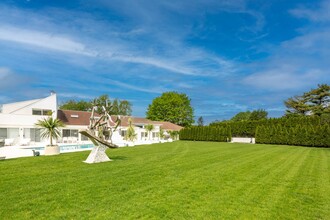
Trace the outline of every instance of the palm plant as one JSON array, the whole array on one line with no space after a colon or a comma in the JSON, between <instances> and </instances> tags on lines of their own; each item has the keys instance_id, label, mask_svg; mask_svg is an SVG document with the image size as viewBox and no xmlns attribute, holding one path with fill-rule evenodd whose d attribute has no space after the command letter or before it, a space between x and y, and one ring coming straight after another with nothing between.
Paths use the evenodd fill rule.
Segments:
<instances>
[{"instance_id":1,"label":"palm plant","mask_svg":"<svg viewBox=\"0 0 330 220\"><path fill-rule=\"evenodd\" d=\"M164 139L165 137L165 133L163 128L161 126L160 128L159 135L160 139Z\"/></svg>"},{"instance_id":2,"label":"palm plant","mask_svg":"<svg viewBox=\"0 0 330 220\"><path fill-rule=\"evenodd\" d=\"M125 140L134 141L137 137L137 133L136 135L135 130L132 124L132 122L131 118L128 119L129 125L129 126L126 132L125 139Z\"/></svg>"},{"instance_id":3,"label":"palm plant","mask_svg":"<svg viewBox=\"0 0 330 220\"><path fill-rule=\"evenodd\" d=\"M53 146L53 139L56 140L60 137L60 132L59 128L64 127L64 126L63 122L58 119L54 119L51 117L47 117L49 118L46 118L39 120L38 121L35 125L40 128L41 128L41 137L44 138L49 138L50 140L50 146Z\"/></svg>"},{"instance_id":4,"label":"palm plant","mask_svg":"<svg viewBox=\"0 0 330 220\"><path fill-rule=\"evenodd\" d=\"M145 126L145 128L148 133L149 141L150 139L150 132L154 129L154 125L153 124L149 124Z\"/></svg>"},{"instance_id":5,"label":"palm plant","mask_svg":"<svg viewBox=\"0 0 330 220\"><path fill-rule=\"evenodd\" d=\"M172 140L177 140L178 138L179 132L177 131L170 131L172 130L168 131Z\"/></svg>"}]
</instances>

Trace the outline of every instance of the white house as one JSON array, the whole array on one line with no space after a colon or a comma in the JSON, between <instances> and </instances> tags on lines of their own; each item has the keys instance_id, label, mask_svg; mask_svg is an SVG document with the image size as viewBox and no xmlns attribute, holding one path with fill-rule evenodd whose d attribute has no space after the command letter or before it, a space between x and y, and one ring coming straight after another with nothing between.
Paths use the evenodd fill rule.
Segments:
<instances>
[{"instance_id":1,"label":"white house","mask_svg":"<svg viewBox=\"0 0 330 220\"><path fill-rule=\"evenodd\" d=\"M5 139L5 145L33 145L45 141L40 138L40 129L35 127L35 123L39 120L50 115L63 121L66 126L61 130L61 138L57 141L60 143L79 143L89 141L86 137L80 134L79 130L87 129L90 121L91 112L64 110L58 110L56 93L51 93L51 95L45 98L6 104L1 105L0 110L0 139ZM182 127L169 122L158 122L149 120L144 118L128 116L120 116L121 122L116 131L113 133L112 138L113 143L124 146L128 143L124 139L127 129L129 125L128 120L131 118L137 137L134 144L146 144L160 141L160 132L162 128L165 132L171 130L179 131ZM145 128L147 124L151 124L155 127L150 133ZM113 116L111 120L116 121L117 116Z\"/></svg>"},{"instance_id":2,"label":"white house","mask_svg":"<svg viewBox=\"0 0 330 220\"><path fill-rule=\"evenodd\" d=\"M133 128L134 128L136 135L136 139L133 141L137 144L145 144L157 142L161 141L160 134L162 128L165 133L166 137L164 138L169 138L166 132L170 130L178 131L182 129L182 127L169 122L162 122L154 121L147 119L139 117L129 116L120 116L120 121L119 125L112 135L112 139L113 143L120 145L124 145L128 142L125 139L126 132L129 126L129 119L131 119ZM58 110L58 118L63 121L66 126L62 130L62 138L60 141L64 143L68 143L78 141L78 142L87 140L87 138L80 134L78 130L87 129L90 122L91 112L68 110ZM153 130L149 132L146 128L146 126L151 124L153 125ZM112 121L116 121L118 116L112 116ZM111 125L115 128L115 123Z\"/></svg>"},{"instance_id":3,"label":"white house","mask_svg":"<svg viewBox=\"0 0 330 220\"><path fill-rule=\"evenodd\" d=\"M6 139L6 145L28 145L32 143L39 142L41 141L40 136L40 130L35 127L35 123L39 120L50 115L55 118L57 117L57 98L55 93L51 93L51 95L45 98L31 100L0 105L0 139Z\"/></svg>"}]
</instances>

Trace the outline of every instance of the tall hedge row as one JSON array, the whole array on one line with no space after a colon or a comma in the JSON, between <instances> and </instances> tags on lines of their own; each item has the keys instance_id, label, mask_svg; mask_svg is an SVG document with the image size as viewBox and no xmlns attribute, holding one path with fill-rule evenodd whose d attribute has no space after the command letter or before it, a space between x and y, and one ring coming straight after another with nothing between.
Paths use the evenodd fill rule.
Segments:
<instances>
[{"instance_id":1,"label":"tall hedge row","mask_svg":"<svg viewBox=\"0 0 330 220\"><path fill-rule=\"evenodd\" d=\"M327 124L325 121L323 122L320 117L316 116L308 116L308 117L286 118L281 118L267 119L256 121L251 121L229 122L231 121L223 122L215 122L210 124L210 126L220 128L229 126L231 128L232 136L235 137L255 137L256 130L258 126L272 126L277 125L287 127L294 127L300 125L306 125L317 126L323 124Z\"/></svg>"},{"instance_id":2,"label":"tall hedge row","mask_svg":"<svg viewBox=\"0 0 330 220\"><path fill-rule=\"evenodd\" d=\"M231 131L230 127L221 127L201 126L195 126L193 127L185 128L180 131L180 140L184 140L205 141L210 141L227 142L231 141Z\"/></svg>"},{"instance_id":3,"label":"tall hedge row","mask_svg":"<svg viewBox=\"0 0 330 220\"><path fill-rule=\"evenodd\" d=\"M330 126L326 124L320 125L315 126L311 125L300 125L292 126L274 125L258 126L256 133L256 143L265 144L293 145L305 146L320 147L330 147Z\"/></svg>"}]
</instances>

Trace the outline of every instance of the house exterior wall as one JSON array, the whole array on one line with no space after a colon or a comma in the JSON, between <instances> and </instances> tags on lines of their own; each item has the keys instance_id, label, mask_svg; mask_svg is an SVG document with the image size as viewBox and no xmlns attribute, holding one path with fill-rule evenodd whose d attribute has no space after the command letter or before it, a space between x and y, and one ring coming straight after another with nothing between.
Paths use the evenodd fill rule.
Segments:
<instances>
[{"instance_id":1,"label":"house exterior wall","mask_svg":"<svg viewBox=\"0 0 330 220\"><path fill-rule=\"evenodd\" d=\"M43 115L33 115L32 113L33 109L46 109L51 111L54 118L57 117L57 98L55 92L49 96L45 98L13 103L6 104L2 105L2 111L0 114L0 129L7 129L12 130L18 129L18 132L14 131L14 135L11 135L9 139L13 139L11 145L15 144L20 145L24 145L28 144L31 140L30 133L30 129L36 129L35 123L39 120L49 116ZM37 141L42 142L46 140L42 140L38 136Z\"/></svg>"},{"instance_id":2,"label":"house exterior wall","mask_svg":"<svg viewBox=\"0 0 330 220\"><path fill-rule=\"evenodd\" d=\"M57 116L57 97L55 93L52 93L51 95L47 97L42 99L38 99L27 101L13 103L5 104L2 105L2 113L0 113L0 115L3 114L17 115L32 116L32 113L33 109L45 109L50 110L52 111L52 115L55 119Z\"/></svg>"}]
</instances>

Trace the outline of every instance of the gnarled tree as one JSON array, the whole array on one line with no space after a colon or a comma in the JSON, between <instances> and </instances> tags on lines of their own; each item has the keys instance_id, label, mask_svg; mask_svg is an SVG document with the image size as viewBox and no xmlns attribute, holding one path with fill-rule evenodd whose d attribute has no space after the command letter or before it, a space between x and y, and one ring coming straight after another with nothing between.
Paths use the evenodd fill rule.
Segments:
<instances>
[{"instance_id":1,"label":"gnarled tree","mask_svg":"<svg viewBox=\"0 0 330 220\"><path fill-rule=\"evenodd\" d=\"M325 114L329 114L330 112L330 86L326 84L320 84L322 85L318 85L318 88L310 90L309 92L305 92L303 95L299 96L295 96L288 99L284 102L285 106L288 108L286 112L286 115L317 115L319 116Z\"/></svg>"}]
</instances>

